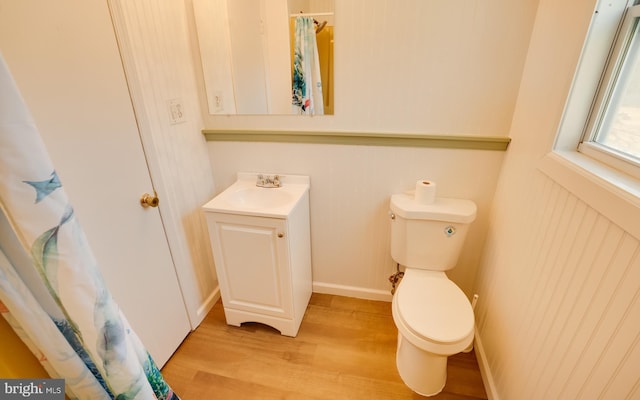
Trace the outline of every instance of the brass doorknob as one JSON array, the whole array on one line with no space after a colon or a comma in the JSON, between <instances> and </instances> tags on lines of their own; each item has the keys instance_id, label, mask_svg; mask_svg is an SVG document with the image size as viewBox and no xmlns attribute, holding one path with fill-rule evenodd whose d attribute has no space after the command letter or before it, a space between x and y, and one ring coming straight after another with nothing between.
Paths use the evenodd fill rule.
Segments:
<instances>
[{"instance_id":1,"label":"brass doorknob","mask_svg":"<svg viewBox=\"0 0 640 400\"><path fill-rule=\"evenodd\" d=\"M157 207L159 204L159 197L158 199L157 194L154 189L154 193L153 195L146 193L143 194L140 199L140 204L144 207Z\"/></svg>"}]
</instances>

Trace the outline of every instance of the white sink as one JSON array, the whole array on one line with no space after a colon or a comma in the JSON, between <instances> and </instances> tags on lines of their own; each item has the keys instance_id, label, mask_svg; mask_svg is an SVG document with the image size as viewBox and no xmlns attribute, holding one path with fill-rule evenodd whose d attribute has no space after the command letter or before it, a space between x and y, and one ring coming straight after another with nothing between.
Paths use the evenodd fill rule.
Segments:
<instances>
[{"instance_id":1,"label":"white sink","mask_svg":"<svg viewBox=\"0 0 640 400\"><path fill-rule=\"evenodd\" d=\"M309 177L297 175L280 175L281 186L276 188L265 188L256 186L258 173L244 173L240 172L237 177L237 181L202 207L208 211L232 214L251 215L282 218L288 216L302 197L309 189ZM275 174L261 174L266 176Z\"/></svg>"},{"instance_id":2,"label":"white sink","mask_svg":"<svg viewBox=\"0 0 640 400\"><path fill-rule=\"evenodd\" d=\"M248 188L243 188L229 192L227 199L229 202L239 207L256 209L263 208L269 208L280 207L292 201L292 195L281 187L275 188L250 187Z\"/></svg>"}]
</instances>

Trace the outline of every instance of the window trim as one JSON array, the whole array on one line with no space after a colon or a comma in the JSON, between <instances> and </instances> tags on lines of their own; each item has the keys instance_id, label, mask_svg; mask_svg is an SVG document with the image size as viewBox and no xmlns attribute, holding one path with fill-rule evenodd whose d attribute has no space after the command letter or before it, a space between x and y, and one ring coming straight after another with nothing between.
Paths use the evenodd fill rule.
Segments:
<instances>
[{"instance_id":1,"label":"window trim","mask_svg":"<svg viewBox=\"0 0 640 400\"><path fill-rule=\"evenodd\" d=\"M592 110L594 99L602 78L602 73L606 66L611 48L618 32L627 7L632 4L634 0L604 1L600 0L593 14L592 20L589 28L567 100L554 146L554 150L575 151L583 137L586 123Z\"/></svg>"},{"instance_id":2,"label":"window trim","mask_svg":"<svg viewBox=\"0 0 640 400\"><path fill-rule=\"evenodd\" d=\"M636 179L640 180L640 163L637 159L630 157L625 154L609 148L594 141L584 141L578 146L578 151L586 156L610 167L618 170Z\"/></svg>"},{"instance_id":3,"label":"window trim","mask_svg":"<svg viewBox=\"0 0 640 400\"><path fill-rule=\"evenodd\" d=\"M544 174L636 238L640 238L640 180L623 173L577 150L582 139L588 119L594 105L594 99L602 78L614 40L620 28L626 9L633 4L634 0L617 0L609 1L599 0L593 15L561 119L552 151L546 154L537 164L537 170Z\"/></svg>"},{"instance_id":4,"label":"window trim","mask_svg":"<svg viewBox=\"0 0 640 400\"><path fill-rule=\"evenodd\" d=\"M566 151L560 150L549 153L541 159L537 166L538 171L544 174L570 192L586 204L636 238L640 239L640 182L625 175L575 151Z\"/></svg>"},{"instance_id":5,"label":"window trim","mask_svg":"<svg viewBox=\"0 0 640 400\"><path fill-rule=\"evenodd\" d=\"M610 52L606 59L604 71L594 94L594 99L578 147L578 151L586 155L636 178L640 180L640 164L636 158L597 142L596 138L608 116L608 110L611 103L611 99L615 96L616 84L622 69L623 62L627 55L629 47L633 40L632 35L637 35L639 31L640 19L640 5L635 4L625 8L614 37Z\"/></svg>"}]
</instances>

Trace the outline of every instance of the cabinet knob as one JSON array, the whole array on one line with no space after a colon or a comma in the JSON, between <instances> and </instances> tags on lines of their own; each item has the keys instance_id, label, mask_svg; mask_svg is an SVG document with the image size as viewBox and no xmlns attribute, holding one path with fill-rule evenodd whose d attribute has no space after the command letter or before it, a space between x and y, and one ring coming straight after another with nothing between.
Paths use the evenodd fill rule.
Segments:
<instances>
[{"instance_id":1,"label":"cabinet knob","mask_svg":"<svg viewBox=\"0 0 640 400\"><path fill-rule=\"evenodd\" d=\"M284 233L279 233L277 234L278 238L283 238L284 237Z\"/></svg>"}]
</instances>

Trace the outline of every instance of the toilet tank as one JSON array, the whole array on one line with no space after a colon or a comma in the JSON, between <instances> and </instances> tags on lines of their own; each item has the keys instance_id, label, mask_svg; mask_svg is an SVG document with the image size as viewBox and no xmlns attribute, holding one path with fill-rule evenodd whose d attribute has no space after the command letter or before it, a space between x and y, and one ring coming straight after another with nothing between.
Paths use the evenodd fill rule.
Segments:
<instances>
[{"instance_id":1,"label":"toilet tank","mask_svg":"<svg viewBox=\"0 0 640 400\"><path fill-rule=\"evenodd\" d=\"M436 198L432 204L421 204L415 201L412 194L396 194L391 197L390 205L391 227L391 256L398 263L407 267L439 271L444 271L454 268L456 264L467 234L470 223L475 220L477 208L474 202L469 200L448 198Z\"/></svg>"}]
</instances>

